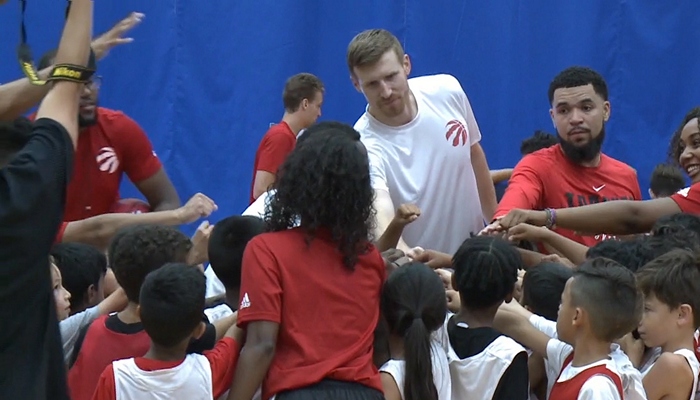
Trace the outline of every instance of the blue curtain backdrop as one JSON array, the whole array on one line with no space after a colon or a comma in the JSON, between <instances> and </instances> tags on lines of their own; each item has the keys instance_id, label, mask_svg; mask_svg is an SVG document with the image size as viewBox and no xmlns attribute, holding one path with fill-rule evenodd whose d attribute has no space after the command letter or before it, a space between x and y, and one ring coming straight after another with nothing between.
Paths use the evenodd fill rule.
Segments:
<instances>
[{"instance_id":1,"label":"blue curtain backdrop","mask_svg":"<svg viewBox=\"0 0 700 400\"><path fill-rule=\"evenodd\" d=\"M144 126L183 200L200 190L216 200L221 208L211 219L212 223L247 207L255 148L271 122L278 122L282 114L281 95L283 83L290 75L304 71L318 75L328 87L322 118L352 123L363 112L364 98L351 87L345 62L345 49L352 36L364 29L378 27L389 29L399 37L413 61L413 75L449 73L458 77L470 99L483 134L483 143L491 168L512 167L519 158L519 142L539 128L554 132L548 113L547 84L558 71L573 64L592 66L604 75L610 87L612 110L604 151L636 168L644 192L653 166L664 160L669 138L684 114L700 102L699 52L700 31L695 0L658 1L654 0L591 0L587 1L521 0L478 1L474 0L362 0L344 1L228 0L95 0L95 33L103 32L131 11L144 11L147 20L131 33L136 42L114 50L99 66L104 79L100 104L124 111ZM29 37L36 57L58 44L65 3L57 0L28 0ZM0 9L0 83L19 78L20 72L14 57L19 35L19 1L12 0ZM127 181L122 192L125 198L138 195Z\"/></svg>"}]
</instances>

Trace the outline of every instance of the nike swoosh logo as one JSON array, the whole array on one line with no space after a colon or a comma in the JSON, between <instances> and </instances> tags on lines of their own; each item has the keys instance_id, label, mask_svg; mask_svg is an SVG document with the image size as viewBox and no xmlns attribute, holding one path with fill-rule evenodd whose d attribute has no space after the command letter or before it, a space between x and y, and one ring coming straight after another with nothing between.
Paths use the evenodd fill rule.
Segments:
<instances>
[{"instance_id":1,"label":"nike swoosh logo","mask_svg":"<svg viewBox=\"0 0 700 400\"><path fill-rule=\"evenodd\" d=\"M602 185L599 187L593 187L594 191L597 192L598 192L603 189L606 185Z\"/></svg>"}]
</instances>

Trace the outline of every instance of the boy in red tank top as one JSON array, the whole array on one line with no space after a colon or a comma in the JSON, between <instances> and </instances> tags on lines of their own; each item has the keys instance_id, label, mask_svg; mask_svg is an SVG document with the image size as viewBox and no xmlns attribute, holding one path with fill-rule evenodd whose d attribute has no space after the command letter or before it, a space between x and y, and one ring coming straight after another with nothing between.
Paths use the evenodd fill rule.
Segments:
<instances>
[{"instance_id":1,"label":"boy in red tank top","mask_svg":"<svg viewBox=\"0 0 700 400\"><path fill-rule=\"evenodd\" d=\"M615 362L610 355L612 341L635 329L641 318L643 297L637 288L633 273L618 263L604 258L594 258L583 263L574 272L574 276L568 280L563 293L556 326L558 339L551 338L533 326L527 318L507 306L502 306L497 313L494 326L533 351L545 357L550 368L559 368L559 373L554 382L548 398L552 400L601 399L620 400L624 398L623 383Z\"/></svg>"}]
</instances>

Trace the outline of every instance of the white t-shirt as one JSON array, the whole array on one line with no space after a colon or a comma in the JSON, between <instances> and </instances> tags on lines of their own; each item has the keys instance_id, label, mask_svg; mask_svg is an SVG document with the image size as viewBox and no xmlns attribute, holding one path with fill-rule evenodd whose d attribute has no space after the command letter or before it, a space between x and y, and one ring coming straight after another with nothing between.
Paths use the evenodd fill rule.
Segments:
<instances>
[{"instance_id":1,"label":"white t-shirt","mask_svg":"<svg viewBox=\"0 0 700 400\"><path fill-rule=\"evenodd\" d=\"M450 372L446 353L435 340L431 345L431 359L433 379L438 395L438 400L449 400L452 398L451 393L451 385ZM381 366L380 371L390 374L396 383L400 392L402 399L405 399L404 391L405 381L405 361L391 359Z\"/></svg>"},{"instance_id":2,"label":"white t-shirt","mask_svg":"<svg viewBox=\"0 0 700 400\"><path fill-rule=\"evenodd\" d=\"M408 203L416 204L421 210L421 217L406 227L402 237L410 247L418 246L453 254L471 233L477 233L485 226L475 176L471 162L471 147L481 141L481 134L468 99L457 79L449 75L433 75L409 79L408 84L417 102L418 112L414 120L400 127L390 127L378 121L366 111L353 126L359 133L368 153L372 185L375 190L388 190L395 207Z\"/></svg>"}]
</instances>

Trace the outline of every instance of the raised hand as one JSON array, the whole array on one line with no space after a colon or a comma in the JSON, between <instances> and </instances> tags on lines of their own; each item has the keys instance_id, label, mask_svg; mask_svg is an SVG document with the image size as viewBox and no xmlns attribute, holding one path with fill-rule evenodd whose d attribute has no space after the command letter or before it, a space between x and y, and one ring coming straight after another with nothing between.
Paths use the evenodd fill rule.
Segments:
<instances>
[{"instance_id":1,"label":"raised hand","mask_svg":"<svg viewBox=\"0 0 700 400\"><path fill-rule=\"evenodd\" d=\"M123 37L125 34L141 23L145 16L143 13L133 12L131 14L116 24L107 32L93 40L91 46L98 60L104 58L109 52L113 48L120 45L133 42L133 38L127 37Z\"/></svg>"},{"instance_id":2,"label":"raised hand","mask_svg":"<svg viewBox=\"0 0 700 400\"><path fill-rule=\"evenodd\" d=\"M188 202L177 210L181 223L188 224L196 221L202 218L206 218L219 208L212 199L201 193L198 193L188 200Z\"/></svg>"}]
</instances>

